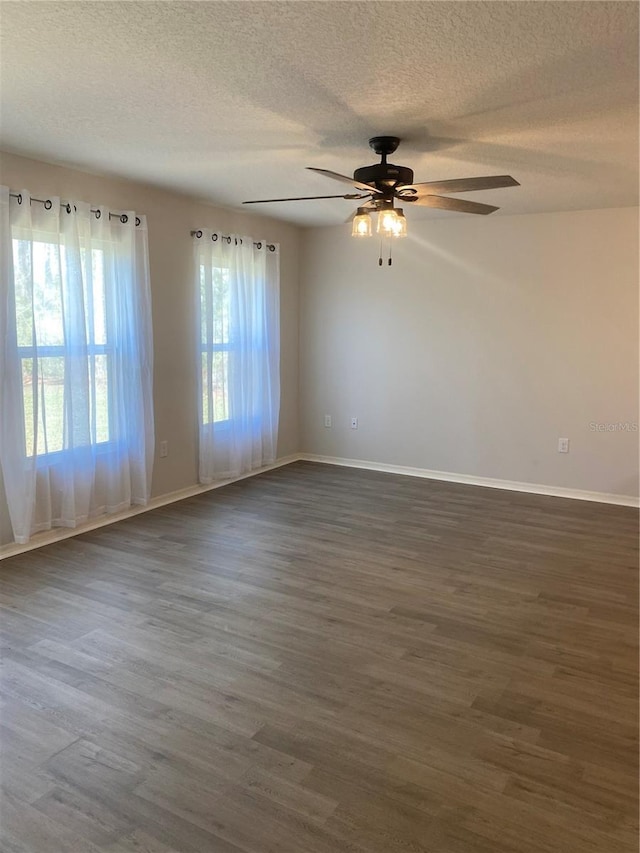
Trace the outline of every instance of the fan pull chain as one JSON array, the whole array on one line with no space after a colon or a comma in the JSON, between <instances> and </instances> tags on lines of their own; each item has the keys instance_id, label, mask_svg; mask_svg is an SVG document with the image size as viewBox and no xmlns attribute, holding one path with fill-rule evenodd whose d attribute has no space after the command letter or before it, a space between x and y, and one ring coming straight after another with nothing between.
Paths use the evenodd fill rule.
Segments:
<instances>
[{"instance_id":1,"label":"fan pull chain","mask_svg":"<svg viewBox=\"0 0 640 853\"><path fill-rule=\"evenodd\" d=\"M381 235L380 241L379 258L378 262L380 267L383 265L382 252L383 254L383 238Z\"/></svg>"},{"instance_id":2,"label":"fan pull chain","mask_svg":"<svg viewBox=\"0 0 640 853\"><path fill-rule=\"evenodd\" d=\"M388 266L392 266L392 242L390 238L389 243L389 249Z\"/></svg>"}]
</instances>

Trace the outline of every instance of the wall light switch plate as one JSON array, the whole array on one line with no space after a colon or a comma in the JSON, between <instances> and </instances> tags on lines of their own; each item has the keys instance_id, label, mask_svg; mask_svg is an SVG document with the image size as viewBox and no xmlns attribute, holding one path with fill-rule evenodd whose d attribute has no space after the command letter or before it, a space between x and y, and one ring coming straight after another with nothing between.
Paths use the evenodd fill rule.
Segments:
<instances>
[{"instance_id":1,"label":"wall light switch plate","mask_svg":"<svg viewBox=\"0 0 640 853\"><path fill-rule=\"evenodd\" d=\"M352 417L351 420L351 429L358 429L358 418L356 417Z\"/></svg>"},{"instance_id":2,"label":"wall light switch plate","mask_svg":"<svg viewBox=\"0 0 640 853\"><path fill-rule=\"evenodd\" d=\"M558 453L569 453L569 438L558 438Z\"/></svg>"},{"instance_id":3,"label":"wall light switch plate","mask_svg":"<svg viewBox=\"0 0 640 853\"><path fill-rule=\"evenodd\" d=\"M328 414L325 414L324 419L324 424L325 428L331 428L332 426L332 416Z\"/></svg>"},{"instance_id":4,"label":"wall light switch plate","mask_svg":"<svg viewBox=\"0 0 640 853\"><path fill-rule=\"evenodd\" d=\"M160 458L166 458L168 455L168 441L160 441L159 448L159 454Z\"/></svg>"}]
</instances>

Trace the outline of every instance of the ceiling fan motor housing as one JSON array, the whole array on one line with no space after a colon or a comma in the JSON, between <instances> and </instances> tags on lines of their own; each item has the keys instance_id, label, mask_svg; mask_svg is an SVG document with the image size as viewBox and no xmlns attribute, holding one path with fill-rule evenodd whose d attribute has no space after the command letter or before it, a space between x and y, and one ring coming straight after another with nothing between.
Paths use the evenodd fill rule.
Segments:
<instances>
[{"instance_id":1,"label":"ceiling fan motor housing","mask_svg":"<svg viewBox=\"0 0 640 853\"><path fill-rule=\"evenodd\" d=\"M383 191L399 186L407 185L413 183L414 175L413 170L407 167L399 166L389 163L381 163L359 168L354 172L354 180L374 185L379 189Z\"/></svg>"}]
</instances>

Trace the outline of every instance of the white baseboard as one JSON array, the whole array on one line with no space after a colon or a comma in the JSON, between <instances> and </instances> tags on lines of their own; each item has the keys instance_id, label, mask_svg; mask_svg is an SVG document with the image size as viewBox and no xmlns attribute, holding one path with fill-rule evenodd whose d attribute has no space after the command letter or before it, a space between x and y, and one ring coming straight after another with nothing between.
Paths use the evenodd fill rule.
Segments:
<instances>
[{"instance_id":1,"label":"white baseboard","mask_svg":"<svg viewBox=\"0 0 640 853\"><path fill-rule=\"evenodd\" d=\"M133 506L121 512L98 517L74 528L54 528L48 531L34 535L27 544L11 544L0 547L0 560L32 550L115 523L145 512L254 476L287 465L300 459L300 454L293 454L277 460L273 463L234 478L217 481L211 484L191 486L152 498L148 504Z\"/></svg>"},{"instance_id":2,"label":"white baseboard","mask_svg":"<svg viewBox=\"0 0 640 853\"><path fill-rule=\"evenodd\" d=\"M195 485L153 498L144 506L134 506L122 512L99 517L75 528L56 528L34 536L29 543L0 546L0 560L69 538L202 493L299 461L308 461L339 466L356 468L470 485L542 495L633 507L640 507L640 497L620 495L490 478L354 459L305 453L296 453L282 458L271 464L238 477L205 485Z\"/></svg>"},{"instance_id":3,"label":"white baseboard","mask_svg":"<svg viewBox=\"0 0 640 853\"><path fill-rule=\"evenodd\" d=\"M611 494L584 490L475 476L420 468L336 457L330 457L316 454L303 453L298 456L303 460L347 467L351 467L410 476L484 487L595 502L635 507L640 507L640 498L632 496Z\"/></svg>"}]
</instances>

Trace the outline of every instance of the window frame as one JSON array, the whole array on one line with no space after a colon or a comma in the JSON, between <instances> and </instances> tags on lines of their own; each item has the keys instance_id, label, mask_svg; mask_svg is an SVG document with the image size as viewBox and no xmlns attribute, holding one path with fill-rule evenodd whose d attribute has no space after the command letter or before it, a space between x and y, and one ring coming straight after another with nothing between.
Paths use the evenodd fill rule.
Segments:
<instances>
[{"instance_id":1,"label":"window frame","mask_svg":"<svg viewBox=\"0 0 640 853\"><path fill-rule=\"evenodd\" d=\"M86 444L38 452L39 441L35 440L35 447L27 447L27 413L23 363L29 359L34 366L42 359L61 358L66 372L66 361L69 356L67 343L38 345L35 340L36 331L32 328L31 345L19 345L16 324L16 355L20 365L22 400L22 420L24 432L23 452L25 461L34 461L38 468L64 461L66 457L80 449L92 448L97 454L106 454L112 451L117 445L113 412L113 365L114 345L110 328L109 294L104 285L103 275L104 303L104 343L95 343L94 288L85 288L84 293L88 308L88 323L85 315L87 337L86 348L86 356L89 361L97 356L106 356L106 375L107 395L106 414L108 438L102 441L91 441ZM64 244L48 238L43 234L39 240L27 239L12 233L12 251L15 267L15 244L21 242L29 244L31 255L35 244L48 244L58 250L64 250ZM65 433L64 426L67 416L67 404L63 396L62 406L63 442ZM98 245L91 245L90 250L92 257L95 252L104 252L104 248ZM36 386L40 385L39 378L32 368L32 376ZM90 381L90 393L95 396L95 386ZM35 398L37 392L32 383L31 392ZM14 312L18 324L17 300ZM81 249L82 254L86 253L87 249ZM15 288L15 269L13 279Z\"/></svg>"},{"instance_id":2,"label":"window frame","mask_svg":"<svg viewBox=\"0 0 640 853\"><path fill-rule=\"evenodd\" d=\"M208 430L222 432L230 432L239 419L234 418L231 409L229 391L229 385L227 381L227 407L228 417L220 420L204 420L205 409L204 402L207 390L204 384L204 372L202 368L202 357L206 355L213 355L217 352L225 352L229 355L227 366L234 354L240 353L240 339L233 325L233 313L231 309L232 298L230 290L229 297L228 340L220 343L209 343L203 342L203 326L205 315L205 303L203 299L203 274L206 282L206 263L200 257L198 264L200 272L199 313L199 325L198 330L200 337L200 368L203 384L200 390L200 404L202 408L199 427L202 430ZM230 287L232 270L230 266L221 266L211 264L210 271L212 278L216 271L227 273ZM262 422L263 414L259 411L254 411L248 420L254 427ZM258 346L254 339L251 345L254 352L264 352L268 349L265 344ZM213 297L213 287L209 290Z\"/></svg>"},{"instance_id":3,"label":"window frame","mask_svg":"<svg viewBox=\"0 0 640 853\"><path fill-rule=\"evenodd\" d=\"M228 336L226 341L206 343L203 339L203 319L205 315L205 305L203 301L203 270L206 282L206 264L201 260L199 264L201 281L199 306L200 316L200 369L203 375L203 384L201 390L201 398L202 410L200 420L200 429L230 430L233 422L230 410L228 388L228 380L227 385L226 404L227 418L216 420L215 415L215 405L210 420L204 420L205 410L204 401L208 391L204 383L203 356L214 356L216 352L227 353L227 371L231 354L238 350L238 344L234 340L232 325L230 315L228 322ZM230 286L231 267L226 266L211 266L211 278L219 271L227 278L227 282ZM210 293L213 299L213 292Z\"/></svg>"}]
</instances>

